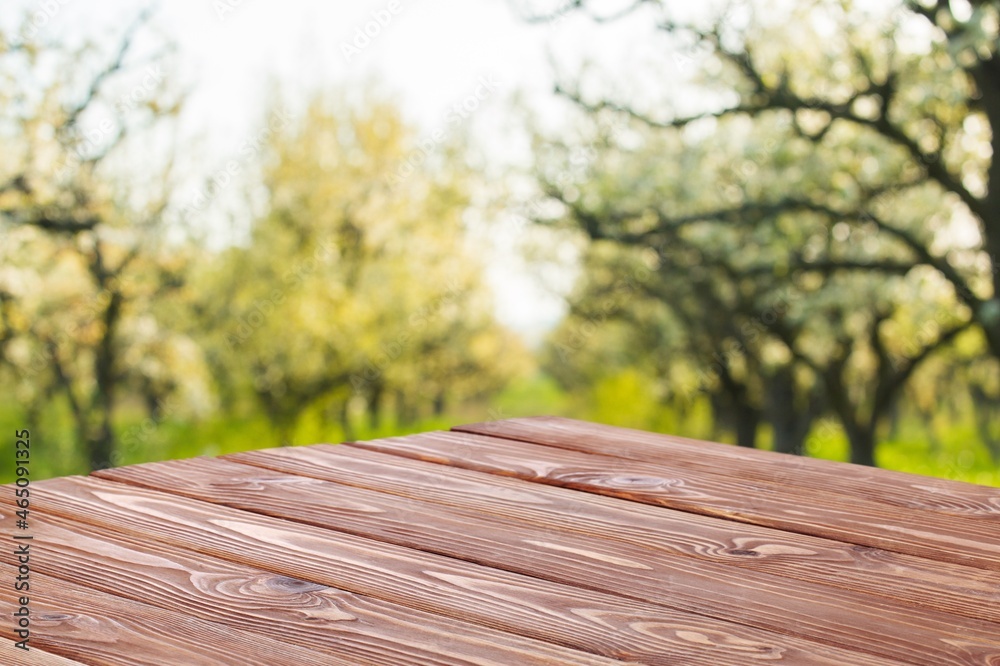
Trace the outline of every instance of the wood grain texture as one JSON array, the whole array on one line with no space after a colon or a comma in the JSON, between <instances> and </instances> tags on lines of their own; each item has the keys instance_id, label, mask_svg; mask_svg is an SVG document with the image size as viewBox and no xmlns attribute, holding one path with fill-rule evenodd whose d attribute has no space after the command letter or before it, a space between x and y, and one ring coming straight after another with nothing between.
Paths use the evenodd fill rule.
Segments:
<instances>
[{"instance_id":1,"label":"wood grain texture","mask_svg":"<svg viewBox=\"0 0 1000 666\"><path fill-rule=\"evenodd\" d=\"M32 525L36 540L44 545L45 554L38 567L38 571L109 593L307 647L361 664L411 666L466 665L500 666L592 663L586 654L523 637L496 631L258 569L121 535L104 532L54 516L46 516ZM13 563L13 555L0 550L0 562ZM12 510L0 504L0 513Z\"/></svg>"},{"instance_id":2,"label":"wood grain texture","mask_svg":"<svg viewBox=\"0 0 1000 666\"><path fill-rule=\"evenodd\" d=\"M654 463L663 462L671 465L762 482L797 487L811 492L817 499L828 494L847 496L853 500L869 500L911 511L929 511L967 518L986 518L996 525L1000 518L1000 488L819 459L734 446L556 417L529 417L457 426L451 430L482 434L574 450Z\"/></svg>"},{"instance_id":3,"label":"wood grain texture","mask_svg":"<svg viewBox=\"0 0 1000 666\"><path fill-rule=\"evenodd\" d=\"M224 458L264 468L392 494L404 501L417 500L443 505L461 515L494 516L544 531L577 532L612 541L622 541L666 555L677 555L709 560L788 577L836 586L1000 623L1000 573L919 558L878 549L860 548L841 542L619 500L613 498L384 454L354 447L321 445L305 447L287 447L234 454ZM126 468L109 472L110 478L128 479L143 473ZM425 434L422 439L433 439L435 434Z\"/></svg>"},{"instance_id":4,"label":"wood grain texture","mask_svg":"<svg viewBox=\"0 0 1000 666\"><path fill-rule=\"evenodd\" d=\"M9 640L5 634L0 639L0 664L7 666L84 666L81 662L69 659L40 649L36 647L32 647L26 652L14 646L14 639Z\"/></svg>"},{"instance_id":5,"label":"wood grain texture","mask_svg":"<svg viewBox=\"0 0 1000 666\"><path fill-rule=\"evenodd\" d=\"M32 660L12 652L13 624L0 622L0 664L298 664L423 666L661 665L736 666L767 663L836 666L1000 664L1000 490L561 419L539 418L463 426L455 431L342 445L276 450L136 466L32 483ZM0 527L13 520L13 487L0 487ZM10 618L17 593L7 585L0 588L0 614ZM0 548L0 572L11 572L17 556Z\"/></svg>"},{"instance_id":6,"label":"wood grain texture","mask_svg":"<svg viewBox=\"0 0 1000 666\"><path fill-rule=\"evenodd\" d=\"M780 637L780 642L766 632L674 611L660 606L567 586L366 539L185 498L98 479L64 478L40 482L46 486L35 500L36 510L84 523L310 581L578 649L648 664L753 664L757 663L822 664L891 664L891 660L825 646L791 637ZM964 659L942 660L936 663L980 663ZM981 653L973 642L969 642L968 655Z\"/></svg>"},{"instance_id":7,"label":"wood grain texture","mask_svg":"<svg viewBox=\"0 0 1000 666\"><path fill-rule=\"evenodd\" d=\"M993 571L1000 571L1000 533L987 521L962 522L959 517L928 513L917 515L897 507L868 504L830 496L817 497L804 490L774 486L670 466L663 462L656 464L462 432L443 432L347 444L362 448L523 479L804 534Z\"/></svg>"},{"instance_id":8,"label":"wood grain texture","mask_svg":"<svg viewBox=\"0 0 1000 666\"><path fill-rule=\"evenodd\" d=\"M104 476L231 507L354 534L551 581L650 602L849 649L854 646L890 658L928 664L967 663L966 659L1000 659L1000 625L903 604L883 598L730 566L715 561L670 555L617 540L608 540L562 530L544 531L496 516L487 517L421 501L401 502L398 496L253 467L222 460L194 459L159 463L103 472Z\"/></svg>"},{"instance_id":9,"label":"wood grain texture","mask_svg":"<svg viewBox=\"0 0 1000 666\"><path fill-rule=\"evenodd\" d=\"M214 623L191 618L184 614L167 611L134 601L103 593L39 573L31 572L31 643L45 650L93 665L105 666L220 666L289 666L308 665L351 666L351 662ZM9 585L0 586L0 614L8 619L15 610L15 593ZM11 625L6 621L0 624L0 634L10 637Z\"/></svg>"}]
</instances>

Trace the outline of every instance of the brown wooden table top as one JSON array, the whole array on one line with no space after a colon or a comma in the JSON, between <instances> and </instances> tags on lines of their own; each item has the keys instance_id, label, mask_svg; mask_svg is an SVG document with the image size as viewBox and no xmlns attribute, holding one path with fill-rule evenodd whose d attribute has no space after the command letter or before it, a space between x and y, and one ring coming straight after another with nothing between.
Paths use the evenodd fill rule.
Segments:
<instances>
[{"instance_id":1,"label":"brown wooden table top","mask_svg":"<svg viewBox=\"0 0 1000 666\"><path fill-rule=\"evenodd\" d=\"M15 548L0 549L2 664L433 665L661 665L823 664L827 665L1000 664L1000 489L541 416L484 423L438 432L334 446L293 447L132 466L31 483L31 652L13 648ZM14 488L6 485L0 498L4 534L14 533Z\"/></svg>"}]
</instances>

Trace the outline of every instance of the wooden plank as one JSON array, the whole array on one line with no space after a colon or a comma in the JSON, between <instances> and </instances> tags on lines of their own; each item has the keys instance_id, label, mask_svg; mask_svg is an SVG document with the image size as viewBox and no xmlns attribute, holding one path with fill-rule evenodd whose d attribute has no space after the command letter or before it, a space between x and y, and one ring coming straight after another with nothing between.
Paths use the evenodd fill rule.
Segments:
<instances>
[{"instance_id":1,"label":"wooden plank","mask_svg":"<svg viewBox=\"0 0 1000 666\"><path fill-rule=\"evenodd\" d=\"M40 649L32 646L27 652L16 647L14 643L15 639L8 640L5 635L0 642L0 664L31 666L85 666L81 663Z\"/></svg>"},{"instance_id":2,"label":"wooden plank","mask_svg":"<svg viewBox=\"0 0 1000 666\"><path fill-rule=\"evenodd\" d=\"M32 571L30 592L31 614L31 644L52 652L93 665L108 666L175 666L179 664L194 666L277 666L309 664L315 665L351 666L351 662L294 645L255 635L212 622L191 618L185 614L167 611L134 601L103 593ZM9 585L0 586L0 614L9 619L16 608L16 592ZM3 622L0 631L8 639L12 630L9 622Z\"/></svg>"},{"instance_id":3,"label":"wooden plank","mask_svg":"<svg viewBox=\"0 0 1000 666\"><path fill-rule=\"evenodd\" d=\"M853 500L870 500L912 511L929 511L967 518L986 518L995 525L1000 518L1000 488L979 485L846 463L740 447L557 417L529 417L457 426L451 430L517 440L572 450L682 467L762 482L803 488L817 496L829 494L846 495Z\"/></svg>"},{"instance_id":4,"label":"wooden plank","mask_svg":"<svg viewBox=\"0 0 1000 666\"><path fill-rule=\"evenodd\" d=\"M149 539L290 576L590 652L652 664L744 664L779 661L791 664L888 664L896 662L862 653L834 648L792 637L780 637L747 627L679 612L647 602L622 600L616 596L580 589L323 529L94 478L67 478L39 482L45 486L32 503L37 512L62 516L105 529ZM928 647L922 645L911 663L920 663ZM952 658L937 664L972 662ZM980 652L973 644L967 654Z\"/></svg>"},{"instance_id":5,"label":"wooden plank","mask_svg":"<svg viewBox=\"0 0 1000 666\"><path fill-rule=\"evenodd\" d=\"M112 594L181 613L332 654L356 664L407 666L507 666L514 663L529 666L594 663L585 653L376 600L310 582L133 537L102 531L54 516L44 515L32 519L33 541L43 545L44 555L36 564L35 571ZM0 562L15 563L13 553L0 549ZM14 510L0 504L0 514Z\"/></svg>"},{"instance_id":6,"label":"wooden plank","mask_svg":"<svg viewBox=\"0 0 1000 666\"><path fill-rule=\"evenodd\" d=\"M882 598L687 557L668 556L627 543L558 530L542 530L494 516L488 518L421 501L400 502L397 496L205 458L149 464L101 472L105 476L210 502L366 537L556 582L647 601L848 648L858 645L881 656L912 661L918 648L926 664L958 663L971 652L1000 658L1000 625L899 603ZM954 641L962 641L962 649L955 650Z\"/></svg>"},{"instance_id":7,"label":"wooden plank","mask_svg":"<svg viewBox=\"0 0 1000 666\"><path fill-rule=\"evenodd\" d=\"M444 505L460 513L476 516L494 516L547 530L580 532L610 541L623 541L667 555L694 557L892 598L909 603L1000 623L1000 573L929 560L878 549L860 548L841 542L619 500L593 494L413 460L352 447L319 445L306 447L288 447L231 454L227 459L269 469L392 494L407 500L412 499ZM114 472L128 478L128 469Z\"/></svg>"},{"instance_id":8,"label":"wooden plank","mask_svg":"<svg viewBox=\"0 0 1000 666\"><path fill-rule=\"evenodd\" d=\"M747 481L643 462L461 432L437 433L352 443L348 446L401 455L457 467L503 475L707 515L963 565L995 571L1000 570L1000 534L986 521L976 521L980 529L973 531L954 516L926 513L914 518L909 512L892 506L867 505L859 509L859 503L825 497L817 499L806 492L765 486Z\"/></svg>"}]
</instances>

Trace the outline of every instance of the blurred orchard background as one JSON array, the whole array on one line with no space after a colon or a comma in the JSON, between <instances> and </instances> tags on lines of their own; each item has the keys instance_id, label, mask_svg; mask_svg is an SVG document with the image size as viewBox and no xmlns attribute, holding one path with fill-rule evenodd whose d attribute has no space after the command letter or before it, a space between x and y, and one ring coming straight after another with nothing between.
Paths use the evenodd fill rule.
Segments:
<instances>
[{"instance_id":1,"label":"blurred orchard background","mask_svg":"<svg viewBox=\"0 0 1000 666\"><path fill-rule=\"evenodd\" d=\"M1000 2L967 0L754 0L684 3L661 0L379 0L349 4L302 0L179 0L159 5L133 1L7 0L0 11L0 419L3 458L13 460L14 429L31 428L35 478L87 472L91 468L266 447L385 436L521 415L550 414L1000 485L1000 149Z\"/></svg>"}]
</instances>

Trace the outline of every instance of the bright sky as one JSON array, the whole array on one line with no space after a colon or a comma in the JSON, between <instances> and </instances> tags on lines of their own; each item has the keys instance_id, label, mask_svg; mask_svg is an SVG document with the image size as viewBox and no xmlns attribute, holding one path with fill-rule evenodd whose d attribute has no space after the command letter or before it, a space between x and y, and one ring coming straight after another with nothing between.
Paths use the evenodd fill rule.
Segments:
<instances>
[{"instance_id":1,"label":"bright sky","mask_svg":"<svg viewBox=\"0 0 1000 666\"><path fill-rule=\"evenodd\" d=\"M557 119L561 108L551 93L553 78L548 56L550 51L574 73L579 62L599 59L603 69L616 62L635 63L640 44L650 48L652 27L648 18L598 26L575 14L554 25L529 26L520 20L509 0L366 0L351 3L308 0L171 0L161 3L153 27L178 44L178 71L172 73L190 93L185 113L185 131L202 164L193 168L210 175L235 154L265 118L271 83L278 82L304 101L312 88L356 86L360 91L377 79L385 89L397 93L408 116L428 133L443 123L449 110L487 80L494 88L468 121L473 135L496 161L524 158L514 148L525 145L521 136L511 136L508 106L511 96L519 92L549 120ZM4 25L16 20L19 8L35 12L41 33L76 38L86 36L106 42L109 34L118 34L147 3L124 0L4 0ZM525 271L510 251L500 248L488 269L501 320L530 338L536 338L561 315L561 304L549 288ZM355 41L365 28L373 36Z\"/></svg>"},{"instance_id":2,"label":"bright sky","mask_svg":"<svg viewBox=\"0 0 1000 666\"><path fill-rule=\"evenodd\" d=\"M153 29L178 46L177 70L169 73L171 81L189 92L183 120L183 153L195 162L184 166L194 186L220 170L263 125L275 81L294 99L307 100L311 91L332 88L366 90L377 80L381 88L397 96L405 112L427 135L445 124L450 109L488 82L491 90L464 126L494 165L528 160L525 137L510 120L510 100L516 93L550 124L559 125L566 108L552 95L553 74L550 53L565 73L576 75L584 63L596 63L605 83L634 103L654 93L683 113L705 103L705 97L682 87L690 63L669 52L647 14L599 26L574 12L554 24L529 25L517 18L516 5L560 7L568 0L362 0L349 3L307 0L164 0L136 50L158 41L148 38ZM35 15L40 36L76 40L87 37L112 47L125 27L149 2L145 0L2 0L0 26L16 26L25 10ZM555 272L540 280L505 243L490 258L488 277L496 295L497 313L502 321L534 341L562 315L562 302L553 292L565 287L566 274ZM699 14L723 0L703 0L697 3L669 5L679 18ZM631 4L633 0L594 0L600 13L609 13ZM885 7L887 0L869 0L869 5ZM772 0L780 5L794 0Z\"/></svg>"}]
</instances>

